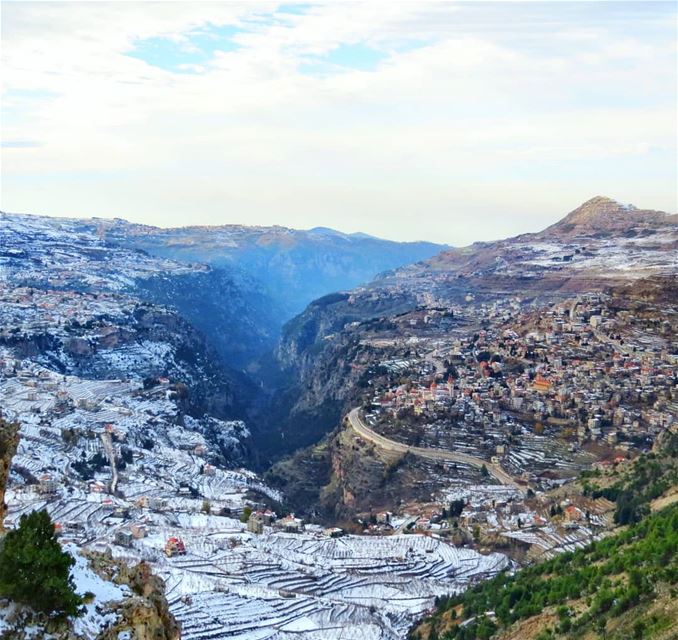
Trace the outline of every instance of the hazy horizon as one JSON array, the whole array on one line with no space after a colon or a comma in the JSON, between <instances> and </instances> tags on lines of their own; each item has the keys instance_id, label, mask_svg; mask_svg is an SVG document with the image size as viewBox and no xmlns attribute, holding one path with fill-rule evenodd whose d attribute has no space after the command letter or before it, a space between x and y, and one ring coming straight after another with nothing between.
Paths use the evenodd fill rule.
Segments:
<instances>
[{"instance_id":1,"label":"hazy horizon","mask_svg":"<svg viewBox=\"0 0 678 640\"><path fill-rule=\"evenodd\" d=\"M361 235L368 236L381 240L388 240L398 242L429 242L446 246L455 246L460 247L470 245L477 242L488 242L505 239L521 233L514 234L510 236L479 238L463 244L456 244L444 241L414 236L408 239L391 238L386 235L367 234L359 229L353 230L343 230L338 228L321 225L306 228L294 227L282 224L261 224L242 222L207 223L205 224L188 222L184 224L180 223L152 224L123 216L101 216L93 215L89 216L55 215L43 212L8 211L0 209L0 213L12 215L26 215L39 217L71 219L113 220L120 219L132 224L137 224L164 229L198 228L228 226L242 226L254 228L267 228L280 227L301 232L308 232L318 229L327 229L349 235ZM572 209L557 215L542 227L529 230L525 233L536 233L561 220L569 213L578 207L573 207ZM597 195L604 197L609 197L601 194ZM635 203L620 203L633 205ZM636 207L640 210L644 207Z\"/></svg>"},{"instance_id":2,"label":"hazy horizon","mask_svg":"<svg viewBox=\"0 0 678 640\"><path fill-rule=\"evenodd\" d=\"M543 229L597 194L645 208L674 212L678 209L676 167L676 5L672 2L627 2L237 3L208 2L64 3L2 2L2 210L52 216L118 218L161 227L237 224L308 229L319 226L401 241L427 240L459 246Z\"/></svg>"}]
</instances>

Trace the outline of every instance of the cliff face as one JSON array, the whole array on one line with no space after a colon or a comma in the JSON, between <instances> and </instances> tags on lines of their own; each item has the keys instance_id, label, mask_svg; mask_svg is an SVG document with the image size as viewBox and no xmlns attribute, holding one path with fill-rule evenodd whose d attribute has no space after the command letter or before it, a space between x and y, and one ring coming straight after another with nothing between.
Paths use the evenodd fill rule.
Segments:
<instances>
[{"instance_id":1,"label":"cliff face","mask_svg":"<svg viewBox=\"0 0 678 640\"><path fill-rule=\"evenodd\" d=\"M9 423L0 417L0 532L4 531L4 520L7 510L7 506L4 499L8 477L12 459L17 449L19 441L19 427L17 424Z\"/></svg>"},{"instance_id":2,"label":"cliff face","mask_svg":"<svg viewBox=\"0 0 678 640\"><path fill-rule=\"evenodd\" d=\"M416 302L412 296L379 292L373 299L366 295L357 300L353 294L339 293L328 295L312 303L304 312L286 325L276 353L275 365L278 370L278 377L272 384L277 390L260 421L256 444L265 456L274 459L315 443L339 425L343 413L350 408L356 397L367 385L367 368L371 361L370 347L362 343L365 333L379 328L384 318L415 306Z\"/></svg>"},{"instance_id":3,"label":"cliff face","mask_svg":"<svg viewBox=\"0 0 678 640\"><path fill-rule=\"evenodd\" d=\"M149 384L160 376L181 384L181 392L177 391L177 403L183 414L199 419L206 413L223 420L241 419L245 416L249 398L245 376L224 364L204 336L175 311L158 305L125 299L127 306L117 317L98 312L85 322L70 322L47 329L39 326L0 335L0 347L7 347L18 357L32 359L52 370L67 375L74 375L87 379L148 379ZM219 434L204 434L221 454L225 463L241 463L247 459L248 441L243 437L242 447L235 450L222 448ZM92 294L80 294L83 306L97 303Z\"/></svg>"},{"instance_id":4,"label":"cliff face","mask_svg":"<svg viewBox=\"0 0 678 640\"><path fill-rule=\"evenodd\" d=\"M257 357L273 349L283 322L284 315L279 304L273 302L260 283L219 266L203 272L184 274L171 277L158 276L136 281L135 292L142 299L158 304L170 306L204 335L224 362L235 368L245 368Z\"/></svg>"},{"instance_id":5,"label":"cliff face","mask_svg":"<svg viewBox=\"0 0 678 640\"><path fill-rule=\"evenodd\" d=\"M129 586L136 596L111 606L113 611L119 616L118 622L97 637L97 640L118 640L125 631L135 640L178 640L181 635L180 626L170 611L165 595L163 579L152 573L150 565L142 561L137 565L129 566L105 554L90 553L89 557L92 568L101 576L118 584Z\"/></svg>"},{"instance_id":6,"label":"cliff face","mask_svg":"<svg viewBox=\"0 0 678 640\"><path fill-rule=\"evenodd\" d=\"M355 526L355 518L382 511L394 511L409 503L427 503L432 493L440 490L448 479L443 467L410 455L385 451L358 437L345 420L342 425L323 438L318 444L299 451L294 455L273 465L266 475L267 482L281 488L294 511L302 515L312 515L329 524L338 522L349 530Z\"/></svg>"},{"instance_id":7,"label":"cliff face","mask_svg":"<svg viewBox=\"0 0 678 640\"><path fill-rule=\"evenodd\" d=\"M42 613L38 613L26 606L6 601L2 602L2 631L0 637L15 640L33 640L37 638L49 638L53 640L173 640L179 640L181 636L180 626L169 610L162 579L152 574L149 565L143 562L131 567L108 554L78 550L76 564L80 567L73 570L86 573L85 582L88 588L92 589L92 601L87 601L79 617L50 617ZM119 591L118 599L110 599L111 589ZM117 588L124 585L130 589L122 591Z\"/></svg>"}]
</instances>

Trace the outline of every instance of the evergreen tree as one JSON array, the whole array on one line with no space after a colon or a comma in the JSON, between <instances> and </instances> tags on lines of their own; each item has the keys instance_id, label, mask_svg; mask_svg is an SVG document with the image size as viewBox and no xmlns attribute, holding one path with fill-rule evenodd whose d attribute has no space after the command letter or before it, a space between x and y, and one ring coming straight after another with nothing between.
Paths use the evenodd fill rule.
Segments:
<instances>
[{"instance_id":1,"label":"evergreen tree","mask_svg":"<svg viewBox=\"0 0 678 640\"><path fill-rule=\"evenodd\" d=\"M76 615L82 600L75 592L70 570L75 560L67 553L62 550L57 540L53 523L46 511L34 511L27 515L23 515L18 528L6 534L0 550L0 595L27 605L40 612L51 614Z\"/></svg>"}]
</instances>

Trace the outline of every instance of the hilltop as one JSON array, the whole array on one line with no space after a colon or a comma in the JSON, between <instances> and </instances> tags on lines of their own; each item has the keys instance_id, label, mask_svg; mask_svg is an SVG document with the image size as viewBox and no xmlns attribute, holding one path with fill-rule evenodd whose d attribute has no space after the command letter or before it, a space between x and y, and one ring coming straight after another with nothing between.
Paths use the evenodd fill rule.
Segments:
<instances>
[{"instance_id":1,"label":"hilltop","mask_svg":"<svg viewBox=\"0 0 678 640\"><path fill-rule=\"evenodd\" d=\"M659 211L638 209L633 205L623 204L610 198L602 196L596 196L587 201L571 212L561 220L537 235L544 237L572 237L588 235L616 235L630 233L634 236L641 235L649 230L678 224L678 214L670 214Z\"/></svg>"}]
</instances>

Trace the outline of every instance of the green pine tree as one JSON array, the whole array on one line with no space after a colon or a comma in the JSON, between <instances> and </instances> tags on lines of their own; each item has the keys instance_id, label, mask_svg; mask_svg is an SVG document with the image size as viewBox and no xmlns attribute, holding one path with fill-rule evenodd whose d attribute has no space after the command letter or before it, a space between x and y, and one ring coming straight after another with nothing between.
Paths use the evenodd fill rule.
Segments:
<instances>
[{"instance_id":1,"label":"green pine tree","mask_svg":"<svg viewBox=\"0 0 678 640\"><path fill-rule=\"evenodd\" d=\"M61 615L76 615L83 599L75 593L75 586L69 572L75 561L71 556L62 550L57 540L53 523L46 511L35 511L21 517L19 527L7 533L0 548L0 595L27 605L40 612Z\"/></svg>"}]
</instances>

